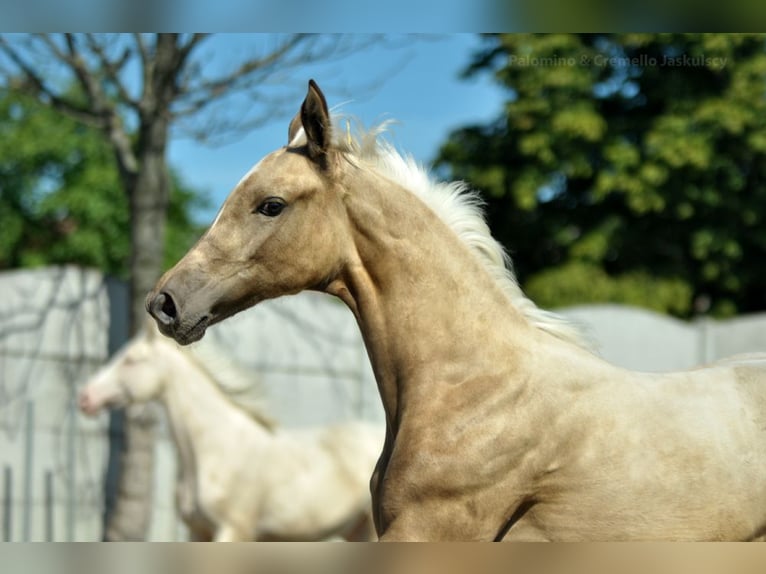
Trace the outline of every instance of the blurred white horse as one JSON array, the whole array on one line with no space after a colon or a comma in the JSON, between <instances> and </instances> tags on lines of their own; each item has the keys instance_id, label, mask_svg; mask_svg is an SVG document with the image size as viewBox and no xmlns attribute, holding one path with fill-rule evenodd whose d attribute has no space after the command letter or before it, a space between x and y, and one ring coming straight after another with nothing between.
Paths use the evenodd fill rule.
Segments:
<instances>
[{"instance_id":1,"label":"blurred white horse","mask_svg":"<svg viewBox=\"0 0 766 574\"><path fill-rule=\"evenodd\" d=\"M129 404L158 401L166 410L178 457L179 474L176 495L178 509L194 540L238 541L245 540L284 540L309 541L340 537L349 540L375 540L371 516L369 481L383 442L383 430L362 422L339 423L331 426L294 430L278 429L257 405L237 404L225 389L243 386L244 376L220 360L214 367L216 357L179 347L171 340L161 336L152 322L91 378L79 395L80 410L92 416L105 407L119 408Z\"/></svg>"}]
</instances>

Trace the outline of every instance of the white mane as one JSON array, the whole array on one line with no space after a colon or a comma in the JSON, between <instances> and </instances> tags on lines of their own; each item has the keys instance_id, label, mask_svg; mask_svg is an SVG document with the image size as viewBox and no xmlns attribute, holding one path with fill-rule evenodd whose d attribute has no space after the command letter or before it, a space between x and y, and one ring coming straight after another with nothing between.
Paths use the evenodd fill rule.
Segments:
<instances>
[{"instance_id":1,"label":"white mane","mask_svg":"<svg viewBox=\"0 0 766 574\"><path fill-rule=\"evenodd\" d=\"M539 308L521 290L513 270L512 261L500 243L493 238L484 217L483 207L484 203L477 191L470 189L465 182L438 182L433 180L427 170L408 155L403 156L387 141L380 137L387 127L385 123L366 131L358 127L353 135L347 120L343 130L336 118L335 144L342 152L401 185L419 198L437 214L458 236L481 262L509 298L514 306L535 326L563 340L588 348L590 344L576 325L559 315Z\"/></svg>"},{"instance_id":2,"label":"white mane","mask_svg":"<svg viewBox=\"0 0 766 574\"><path fill-rule=\"evenodd\" d=\"M266 413L265 393L259 379L239 365L233 362L231 357L226 355L224 350L214 348L210 341L186 347L178 347L181 352L191 361L200 368L234 405L247 413L255 422L269 430L276 428L276 422Z\"/></svg>"}]
</instances>

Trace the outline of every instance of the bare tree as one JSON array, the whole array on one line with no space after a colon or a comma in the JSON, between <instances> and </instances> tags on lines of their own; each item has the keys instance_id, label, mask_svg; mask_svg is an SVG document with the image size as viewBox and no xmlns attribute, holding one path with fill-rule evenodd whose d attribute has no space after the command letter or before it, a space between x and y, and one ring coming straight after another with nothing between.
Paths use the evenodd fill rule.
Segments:
<instances>
[{"instance_id":1,"label":"bare tree","mask_svg":"<svg viewBox=\"0 0 766 574\"><path fill-rule=\"evenodd\" d=\"M283 113L284 87L295 88L291 75L310 63L344 57L377 40L371 36L305 35L255 36L247 54L231 55L229 66L209 64L215 57L212 43L205 34L145 34L123 35L64 34L0 35L0 73L9 87L18 88L78 120L101 130L113 150L124 191L129 199L132 248L130 267L131 332L136 332L145 318L143 299L162 271L162 257L170 184L166 155L171 126L182 129L190 136L213 141L251 128ZM150 497L153 475L154 419L129 411L124 425L126 442L121 455L117 497L112 509L108 503L105 524L105 540L145 540L150 517Z\"/></svg>"}]
</instances>

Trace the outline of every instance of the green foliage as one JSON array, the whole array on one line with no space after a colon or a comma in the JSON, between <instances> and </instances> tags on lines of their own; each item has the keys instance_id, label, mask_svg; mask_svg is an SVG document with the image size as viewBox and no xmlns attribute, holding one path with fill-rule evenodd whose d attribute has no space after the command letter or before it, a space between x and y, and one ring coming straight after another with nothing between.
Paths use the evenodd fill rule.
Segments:
<instances>
[{"instance_id":1,"label":"green foliage","mask_svg":"<svg viewBox=\"0 0 766 574\"><path fill-rule=\"evenodd\" d=\"M468 126L452 133L441 149L436 164L449 168L451 177L466 179L482 191L487 199L491 228L512 254L522 284L545 305L555 306L588 301L630 302L684 317L704 311L722 315L766 309L766 274L759 269L766 255L766 230L762 222L766 208L766 37L759 35L677 34L577 35L512 35L486 35L485 48L476 53L465 74L490 73L507 92L507 103L499 119L485 126Z\"/></svg>"},{"instance_id":2,"label":"green foliage","mask_svg":"<svg viewBox=\"0 0 766 574\"><path fill-rule=\"evenodd\" d=\"M130 234L128 200L121 186L111 148L104 141L102 135L24 96L12 92L0 95L0 269L69 263L98 268L110 274L126 278L130 253ZM205 205L205 200L174 177L164 255L167 266L178 259L200 234L201 228L191 217L193 210Z\"/></svg>"},{"instance_id":3,"label":"green foliage","mask_svg":"<svg viewBox=\"0 0 766 574\"><path fill-rule=\"evenodd\" d=\"M574 262L542 271L533 276L526 284L527 294L541 306L551 308L587 303L610 302L639 306L662 312L684 315L690 313L691 287L680 279L658 278L646 271L635 271L617 276L608 275L601 267L586 263Z\"/></svg>"}]
</instances>

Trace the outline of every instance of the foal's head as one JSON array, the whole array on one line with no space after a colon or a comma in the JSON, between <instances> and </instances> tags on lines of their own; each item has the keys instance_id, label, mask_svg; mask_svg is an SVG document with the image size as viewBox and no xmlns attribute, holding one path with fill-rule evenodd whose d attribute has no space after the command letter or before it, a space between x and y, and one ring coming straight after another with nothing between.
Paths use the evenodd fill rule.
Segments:
<instances>
[{"instance_id":1,"label":"foal's head","mask_svg":"<svg viewBox=\"0 0 766 574\"><path fill-rule=\"evenodd\" d=\"M290 124L288 145L266 156L241 179L224 203L212 225L194 247L171 269L163 276L146 300L147 309L156 320L161 332L186 345L201 338L207 327L265 299L313 288L320 289L331 281L341 265L347 222L336 174L339 164L336 151L331 144L331 122L325 98L315 83L310 81L307 95L299 112Z\"/></svg>"},{"instance_id":2,"label":"foal's head","mask_svg":"<svg viewBox=\"0 0 766 574\"><path fill-rule=\"evenodd\" d=\"M148 324L145 332L131 340L111 361L94 374L79 394L79 406L82 412L91 416L97 414L102 408L120 408L135 404L145 403L158 398L164 388L167 375L161 351L161 337L153 325Z\"/></svg>"}]
</instances>

